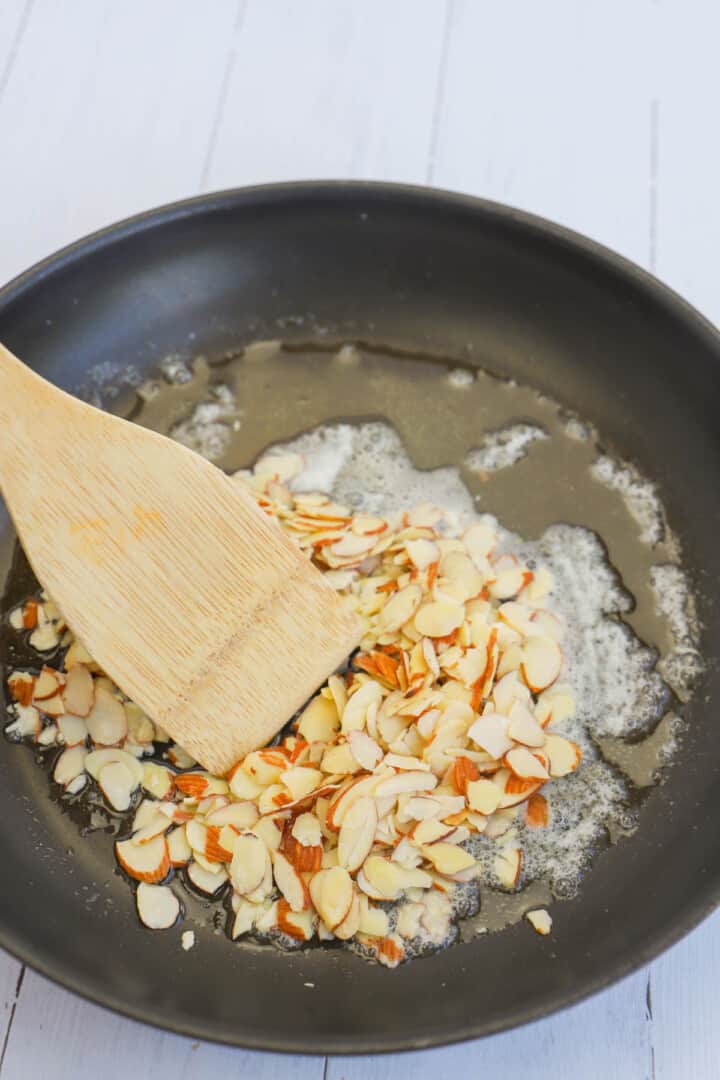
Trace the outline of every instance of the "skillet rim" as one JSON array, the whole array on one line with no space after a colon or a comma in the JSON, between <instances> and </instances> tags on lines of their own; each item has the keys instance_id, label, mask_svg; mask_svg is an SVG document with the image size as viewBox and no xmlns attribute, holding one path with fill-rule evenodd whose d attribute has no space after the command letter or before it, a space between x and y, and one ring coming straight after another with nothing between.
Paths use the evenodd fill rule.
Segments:
<instances>
[{"instance_id":1,"label":"skillet rim","mask_svg":"<svg viewBox=\"0 0 720 1080\"><path fill-rule=\"evenodd\" d=\"M681 295L650 272L606 246L574 230L515 207L451 190L393 182L333 179L277 182L225 189L167 203L127 217L88 234L48 255L0 287L0 318L5 308L55 271L82 259L86 255L159 226L206 212L256 204L270 207L298 200L333 198L351 203L365 195L401 204L462 210L524 230L526 234L557 243L584 255L605 271L612 271L632 289L640 290L646 298L705 340L704 344L720 358L720 330ZM318 1044L280 1036L269 1042L266 1036L243 1032L241 1042L230 1028L212 1034L188 1023L174 1021L171 1013L133 1008L133 1003L97 989L89 990L70 972L35 955L32 948L17 944L13 933L0 923L0 947L39 974L88 1001L140 1023L177 1034L250 1050L305 1055L354 1055L418 1051L493 1035L559 1013L620 981L660 955L696 927L720 905L720 869L686 903L670 925L648 945L636 947L625 962L585 980L582 988L555 992L552 1003L539 1001L492 1021L432 1032L422 1039L400 1036L382 1039L382 1046L369 1046L364 1038L343 1037Z\"/></svg>"}]
</instances>

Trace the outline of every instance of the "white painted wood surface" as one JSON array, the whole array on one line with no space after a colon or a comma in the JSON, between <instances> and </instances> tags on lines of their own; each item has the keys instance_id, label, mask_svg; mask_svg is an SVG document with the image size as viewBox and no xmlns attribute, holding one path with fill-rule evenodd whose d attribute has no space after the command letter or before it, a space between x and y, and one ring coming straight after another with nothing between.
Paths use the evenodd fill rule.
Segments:
<instances>
[{"instance_id":1,"label":"white painted wood surface","mask_svg":"<svg viewBox=\"0 0 720 1080\"><path fill-rule=\"evenodd\" d=\"M340 176L428 182L505 201L554 218L594 237L654 270L716 322L720 320L720 297L714 255L720 244L720 160L714 130L720 78L716 57L720 12L713 0L516 0L506 5L487 0L217 0L201 6L193 0L0 0L0 280L6 280L66 242L129 213L199 191L267 180ZM52 1080L99 1075L116 1078L240 1076L340 1080L492 1075L501 1078L712 1080L720 1073L720 1036L715 985L720 956L720 913L648 968L565 1014L479 1043L410 1055L356 1059L288 1058L229 1050L154 1031L97 1009L23 969L12 958L0 955L0 1080L41 1076Z\"/></svg>"}]
</instances>

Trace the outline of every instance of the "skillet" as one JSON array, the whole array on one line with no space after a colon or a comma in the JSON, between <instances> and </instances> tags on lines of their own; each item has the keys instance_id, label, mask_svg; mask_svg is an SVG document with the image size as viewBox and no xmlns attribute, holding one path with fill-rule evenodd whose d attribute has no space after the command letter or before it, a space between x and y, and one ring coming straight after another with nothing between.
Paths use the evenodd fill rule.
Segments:
<instances>
[{"instance_id":1,"label":"skillet","mask_svg":"<svg viewBox=\"0 0 720 1080\"><path fill-rule=\"evenodd\" d=\"M708 670L686 714L687 726L675 765L642 806L637 832L598 857L577 899L564 903L552 938L528 941L528 927L520 925L388 972L333 948L288 956L269 949L229 945L222 934L205 933L193 951L182 953L174 936L147 933L138 923L126 884L114 872L110 837L94 833L80 843L76 824L48 799L46 774L35 766L31 753L0 742L0 810L4 886L0 893L0 945L61 985L129 1016L196 1037L274 1051L346 1053L414 1049L485 1035L546 1015L610 984L657 955L711 912L720 897L720 761L715 751L720 615L715 599L720 573L720 339L714 329L681 299L636 267L576 234L523 213L479 200L416 188L366 183L303 183L223 192L152 211L95 234L31 269L0 292L0 339L52 381L74 391L96 364L132 364L141 374L152 374L161 358L187 346L212 357L262 338L308 339L308 322L335 337L435 353L489 366L500 375L528 382L594 423L610 446L655 479L695 580ZM14 535L4 511L0 523L0 568L5 576L13 558ZM19 599L23 588L10 580L5 602Z\"/></svg>"}]
</instances>

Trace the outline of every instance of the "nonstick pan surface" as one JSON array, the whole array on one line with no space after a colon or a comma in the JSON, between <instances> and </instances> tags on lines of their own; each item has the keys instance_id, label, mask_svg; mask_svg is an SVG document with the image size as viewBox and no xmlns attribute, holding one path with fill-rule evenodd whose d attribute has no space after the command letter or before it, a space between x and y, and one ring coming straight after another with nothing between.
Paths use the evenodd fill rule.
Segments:
<instances>
[{"instance_id":1,"label":"nonstick pan surface","mask_svg":"<svg viewBox=\"0 0 720 1080\"><path fill-rule=\"evenodd\" d=\"M521 213L477 200L418 189L368 184L307 183L221 193L151 212L94 235L32 269L0 292L0 340L49 379L73 391L97 364L129 364L149 375L164 355L188 348L212 357L258 338L309 339L314 333L453 357L532 384L595 424L608 445L656 481L696 583L708 671L687 712L687 727L675 765L643 805L636 833L599 855L577 899L560 904L552 938L531 940L524 924L389 971L333 949L285 955L270 949L230 944L222 934L204 933L192 951L181 952L176 935L152 934L139 925L126 882L115 874L111 839L100 832L80 841L76 824L48 798L47 779L28 751L0 742L1 945L58 983L127 1015L197 1037L274 1050L340 1053L418 1048L488 1034L547 1014L600 989L651 959L710 913L720 897L720 758L717 742L720 546L720 340L714 329L680 299L637 268L576 235ZM1 572L9 570L15 536L5 514L0 521Z\"/></svg>"}]
</instances>

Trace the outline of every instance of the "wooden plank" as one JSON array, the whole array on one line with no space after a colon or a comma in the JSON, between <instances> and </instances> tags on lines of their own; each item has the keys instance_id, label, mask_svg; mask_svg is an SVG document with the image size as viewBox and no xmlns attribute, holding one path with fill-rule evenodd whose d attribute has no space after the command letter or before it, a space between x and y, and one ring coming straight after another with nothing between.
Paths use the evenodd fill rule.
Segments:
<instances>
[{"instance_id":1,"label":"wooden plank","mask_svg":"<svg viewBox=\"0 0 720 1080\"><path fill-rule=\"evenodd\" d=\"M653 94L649 78L653 54L648 45L652 11L652 0L609 0L602 4L579 4L574 0L518 0L514 3L489 5L468 0L455 0L431 180L438 186L461 190L530 210L590 235L644 265L648 263L650 216L650 137Z\"/></svg>"},{"instance_id":2,"label":"wooden plank","mask_svg":"<svg viewBox=\"0 0 720 1080\"><path fill-rule=\"evenodd\" d=\"M717 974L720 963L720 912L716 912L689 936L656 961L652 967L651 986L652 1036L654 1055L654 1080L674 1080L690 1076L695 1080L717 1080L720 1060L720 1030L718 1026Z\"/></svg>"},{"instance_id":3,"label":"wooden plank","mask_svg":"<svg viewBox=\"0 0 720 1080\"><path fill-rule=\"evenodd\" d=\"M26 28L32 6L32 0L1 0L0 5L0 100L12 72Z\"/></svg>"},{"instance_id":4,"label":"wooden plank","mask_svg":"<svg viewBox=\"0 0 720 1080\"><path fill-rule=\"evenodd\" d=\"M446 4L429 0L367 0L356 4L331 0L314 0L313 4L249 0L236 50L216 142L204 185L213 188L268 181L307 178L371 178L422 182L425 176L442 43Z\"/></svg>"},{"instance_id":5,"label":"wooden plank","mask_svg":"<svg viewBox=\"0 0 720 1080\"><path fill-rule=\"evenodd\" d=\"M0 172L0 202L5 208L0 256L0 280L5 280L58 247L117 218L198 191L233 30L242 0L214 0L211 17L192 0L155 0L151 5L139 0L76 0L72 5L36 0L0 102L0 137L5 165Z\"/></svg>"},{"instance_id":6,"label":"wooden plank","mask_svg":"<svg viewBox=\"0 0 720 1080\"><path fill-rule=\"evenodd\" d=\"M10 1031L14 1018L25 975L25 967L8 954L0 950L0 1075L2 1071L2 1063L6 1050Z\"/></svg>"},{"instance_id":7,"label":"wooden plank","mask_svg":"<svg viewBox=\"0 0 720 1080\"><path fill-rule=\"evenodd\" d=\"M2 1080L26 1080L33 1077L46 1077L50 1080L71 1080L96 1076L108 1080L155 1080L159 1077L191 1077L195 1079L223 1076L247 1076L257 1080L273 1080L291 1073L295 1080L323 1080L323 1058L290 1058L277 1055L241 1051L165 1033L126 1019L95 1006L59 988L32 972L28 972L16 1011L1 1073Z\"/></svg>"},{"instance_id":8,"label":"wooden plank","mask_svg":"<svg viewBox=\"0 0 720 1080\"><path fill-rule=\"evenodd\" d=\"M656 175L658 236L656 270L659 276L699 308L709 318L720 325L720 290L716 268L720 236L720 216L717 211L717 194L720 187L720 152L715 135L715 113L720 90L720 72L717 61L717 42L720 35L720 6L707 0L664 0L658 8L659 41L657 51L658 78L655 90L657 118L657 171Z\"/></svg>"},{"instance_id":9,"label":"wooden plank","mask_svg":"<svg viewBox=\"0 0 720 1080\"><path fill-rule=\"evenodd\" d=\"M440 1077L461 1077L473 1080L477 1077L496 1077L501 1080L525 1076L534 1080L637 1080L650 1075L651 1056L648 1027L645 1017L645 972L639 972L608 991L574 1008L547 1019L501 1035L448 1048L401 1055L329 1059L327 1080L436 1080Z\"/></svg>"}]
</instances>

